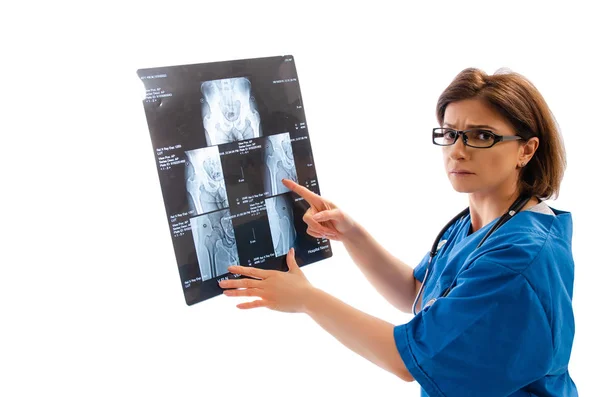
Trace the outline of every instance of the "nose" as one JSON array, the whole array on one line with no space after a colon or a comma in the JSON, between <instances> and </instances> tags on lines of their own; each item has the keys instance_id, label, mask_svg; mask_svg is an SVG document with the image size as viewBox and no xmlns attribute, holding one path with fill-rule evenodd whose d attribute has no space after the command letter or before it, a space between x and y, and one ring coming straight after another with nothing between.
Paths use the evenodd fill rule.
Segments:
<instances>
[{"instance_id":1,"label":"nose","mask_svg":"<svg viewBox=\"0 0 600 397\"><path fill-rule=\"evenodd\" d=\"M450 158L454 160L463 159L466 157L467 147L464 142L464 135L460 135L455 144L452 145L447 147L448 149Z\"/></svg>"}]
</instances>

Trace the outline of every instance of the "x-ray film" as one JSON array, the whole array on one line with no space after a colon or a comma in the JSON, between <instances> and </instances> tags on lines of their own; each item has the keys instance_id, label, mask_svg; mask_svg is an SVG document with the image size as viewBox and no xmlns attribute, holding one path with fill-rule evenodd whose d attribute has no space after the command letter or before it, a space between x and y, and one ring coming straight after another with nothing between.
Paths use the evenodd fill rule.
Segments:
<instances>
[{"instance_id":1,"label":"x-ray film","mask_svg":"<svg viewBox=\"0 0 600 397\"><path fill-rule=\"evenodd\" d=\"M286 254L293 246L298 264L302 266L330 257L332 252L329 240L313 238L306 233L307 226L301 218L310 205L282 184L282 178L290 179L320 195L320 193L295 63L292 56L273 57L144 69L137 72L145 87L146 95L143 102L177 263L186 302L191 305L220 294L218 283L222 279L239 277L228 272L229 265L255 266L264 269L287 271Z\"/></svg>"}]
</instances>

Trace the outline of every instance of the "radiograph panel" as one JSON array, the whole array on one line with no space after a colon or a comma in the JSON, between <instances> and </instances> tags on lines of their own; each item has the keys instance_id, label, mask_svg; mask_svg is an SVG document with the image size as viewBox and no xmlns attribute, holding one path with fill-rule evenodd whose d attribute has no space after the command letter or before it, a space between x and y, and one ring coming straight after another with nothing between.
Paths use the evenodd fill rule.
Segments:
<instances>
[{"instance_id":1,"label":"radiograph panel","mask_svg":"<svg viewBox=\"0 0 600 397\"><path fill-rule=\"evenodd\" d=\"M207 81L201 84L202 100L202 115L206 139L209 146L255 138L262 136L262 132L260 124L260 117L251 90L251 82L246 78L242 77Z\"/></svg>"},{"instance_id":2,"label":"radiograph panel","mask_svg":"<svg viewBox=\"0 0 600 397\"><path fill-rule=\"evenodd\" d=\"M188 201L192 216L201 214L229 207L226 191L223 173L218 147L214 146L185 152L186 156L185 171L186 186Z\"/></svg>"},{"instance_id":3,"label":"radiograph panel","mask_svg":"<svg viewBox=\"0 0 600 397\"><path fill-rule=\"evenodd\" d=\"M282 180L284 178L293 180L294 182L298 182L297 173L289 133L276 134L268 137L265 141L265 156L264 161L265 165L264 178L267 192L274 196L278 194L285 193L290 191L287 187L283 185Z\"/></svg>"},{"instance_id":4,"label":"radiograph panel","mask_svg":"<svg viewBox=\"0 0 600 397\"><path fill-rule=\"evenodd\" d=\"M286 254L294 245L296 238L296 231L294 226L293 201L291 197L286 194L269 198L265 200L272 239L274 248L275 256L278 257Z\"/></svg>"},{"instance_id":5,"label":"radiograph panel","mask_svg":"<svg viewBox=\"0 0 600 397\"><path fill-rule=\"evenodd\" d=\"M286 254L293 246L299 266L331 257L331 248L327 240L314 238L306 233L306 225L302 218L309 205L281 184L281 179L288 178L318 193L319 187L297 74L293 57L285 56L172 66L137 70L146 90L146 97L143 101L178 267L187 305L193 304L223 293L217 281L230 276L226 269L233 264L286 271Z\"/></svg>"},{"instance_id":6,"label":"radiograph panel","mask_svg":"<svg viewBox=\"0 0 600 397\"><path fill-rule=\"evenodd\" d=\"M228 272L227 267L233 265L239 265L238 253L230 211L226 210L214 212L199 216L191 219L190 222L199 264L201 277L203 281L217 277Z\"/></svg>"}]
</instances>

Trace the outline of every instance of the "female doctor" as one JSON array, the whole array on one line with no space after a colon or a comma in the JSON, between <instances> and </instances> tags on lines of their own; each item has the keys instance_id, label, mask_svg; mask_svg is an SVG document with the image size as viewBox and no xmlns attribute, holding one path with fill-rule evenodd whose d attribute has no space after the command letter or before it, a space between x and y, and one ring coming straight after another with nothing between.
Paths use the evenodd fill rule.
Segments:
<instances>
[{"instance_id":1,"label":"female doctor","mask_svg":"<svg viewBox=\"0 0 600 397\"><path fill-rule=\"evenodd\" d=\"M572 300L574 269L571 247L572 222L570 213L549 207L543 200L557 196L565 165L565 152L557 126L547 105L538 91L527 79L516 73L497 73L491 76L471 67L457 75L439 98L436 111L440 127L432 130L432 142L441 148L447 175L454 189L468 195L468 206L441 231L431 250L414 269L390 254L360 225L333 203L288 179L284 184L311 204L303 218L311 236L341 241L357 265L382 296L402 311L416 313L411 322L395 325L361 312L311 285L295 261L293 249L287 254L288 272L233 266L228 270L250 278L221 281L225 295L257 297L261 299L239 304L242 309L265 307L280 311L305 313L346 346L377 365L406 381L417 380L424 396L436 397L495 396L577 396L577 391L567 369L574 335Z\"/></svg>"}]
</instances>

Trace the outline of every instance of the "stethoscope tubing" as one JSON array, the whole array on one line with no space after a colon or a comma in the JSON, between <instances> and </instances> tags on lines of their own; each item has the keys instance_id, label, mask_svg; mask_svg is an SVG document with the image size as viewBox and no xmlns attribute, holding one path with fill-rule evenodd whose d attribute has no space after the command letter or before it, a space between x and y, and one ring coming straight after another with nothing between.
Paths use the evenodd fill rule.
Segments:
<instances>
[{"instance_id":1,"label":"stethoscope tubing","mask_svg":"<svg viewBox=\"0 0 600 397\"><path fill-rule=\"evenodd\" d=\"M417 315L416 308L418 302L421 296L432 266L432 262L437 253L438 253L440 240L449 228L458 220L469 213L469 207L466 208L450 220L438 234L431 248L425 274L418 292L412 306L412 311L413 315ZM486 234L476 247L476 249L480 247L492 233L509 220L524 207L526 203L530 200L530 196L520 196L511 206L507 212L501 216L491 229ZM453 282L450 287L445 290L441 297L444 297L448 295L452 287Z\"/></svg>"}]
</instances>

